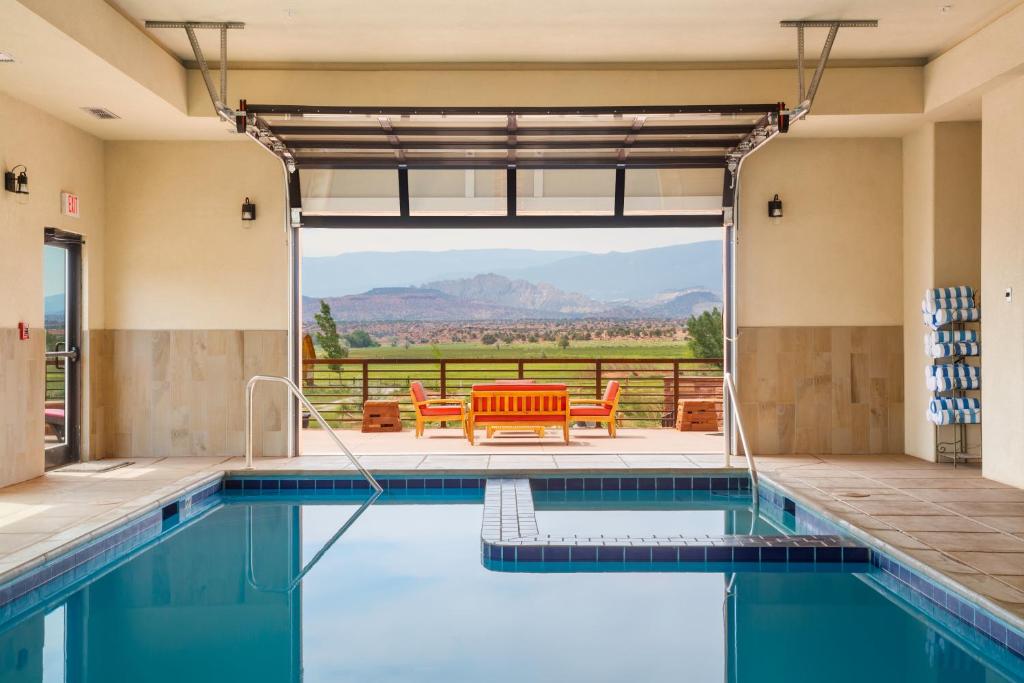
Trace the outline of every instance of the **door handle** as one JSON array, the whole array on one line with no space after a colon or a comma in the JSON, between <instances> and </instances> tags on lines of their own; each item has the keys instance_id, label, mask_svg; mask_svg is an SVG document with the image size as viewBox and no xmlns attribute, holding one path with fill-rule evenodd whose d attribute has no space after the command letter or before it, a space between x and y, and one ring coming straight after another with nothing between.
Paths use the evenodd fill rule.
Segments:
<instances>
[{"instance_id":1,"label":"door handle","mask_svg":"<svg viewBox=\"0 0 1024 683\"><path fill-rule=\"evenodd\" d=\"M54 344L54 351L45 352L45 357L54 359L55 363L55 367L59 370L65 369L65 365L61 362L64 358L76 363L79 359L79 351L77 347L73 347L67 350L58 350L67 345L62 341Z\"/></svg>"}]
</instances>

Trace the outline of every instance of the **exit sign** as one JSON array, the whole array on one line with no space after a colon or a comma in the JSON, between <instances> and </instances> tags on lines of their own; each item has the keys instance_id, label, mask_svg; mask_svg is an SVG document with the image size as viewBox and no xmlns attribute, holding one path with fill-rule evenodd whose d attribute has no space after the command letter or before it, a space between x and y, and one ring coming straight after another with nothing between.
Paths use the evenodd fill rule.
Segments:
<instances>
[{"instance_id":1,"label":"exit sign","mask_svg":"<svg viewBox=\"0 0 1024 683\"><path fill-rule=\"evenodd\" d=\"M62 205L61 210L62 214L70 217L79 218L79 197L75 194L65 192L61 192L61 201Z\"/></svg>"}]
</instances>

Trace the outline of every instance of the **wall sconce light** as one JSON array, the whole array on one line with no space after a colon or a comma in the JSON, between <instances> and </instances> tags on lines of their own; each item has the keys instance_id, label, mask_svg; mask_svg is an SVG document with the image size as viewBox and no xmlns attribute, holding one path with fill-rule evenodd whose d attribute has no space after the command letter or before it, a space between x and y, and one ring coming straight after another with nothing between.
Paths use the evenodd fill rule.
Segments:
<instances>
[{"instance_id":1,"label":"wall sconce light","mask_svg":"<svg viewBox=\"0 0 1024 683\"><path fill-rule=\"evenodd\" d=\"M250 201L249 197L246 197L242 205L241 214L241 219L244 221L252 221L256 219L256 205Z\"/></svg>"},{"instance_id":2,"label":"wall sconce light","mask_svg":"<svg viewBox=\"0 0 1024 683\"><path fill-rule=\"evenodd\" d=\"M768 215L773 224L778 224L783 216L783 203L780 199L779 195L775 194L773 199L768 202Z\"/></svg>"},{"instance_id":3,"label":"wall sconce light","mask_svg":"<svg viewBox=\"0 0 1024 683\"><path fill-rule=\"evenodd\" d=\"M5 190L13 193L29 195L27 170L24 165L17 165L10 171L5 172L4 177L4 182ZM17 172L20 167L21 171Z\"/></svg>"}]
</instances>

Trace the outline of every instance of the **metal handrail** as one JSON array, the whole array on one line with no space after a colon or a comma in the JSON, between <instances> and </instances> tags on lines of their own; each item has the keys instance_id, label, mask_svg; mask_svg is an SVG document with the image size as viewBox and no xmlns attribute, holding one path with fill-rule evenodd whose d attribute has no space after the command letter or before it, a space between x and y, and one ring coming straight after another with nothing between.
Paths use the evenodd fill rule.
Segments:
<instances>
[{"instance_id":1,"label":"metal handrail","mask_svg":"<svg viewBox=\"0 0 1024 683\"><path fill-rule=\"evenodd\" d=\"M300 571L289 582L285 587L281 588L259 585L255 574L253 544L253 506L249 506L248 510L246 530L247 546L246 580L253 589L262 592L289 594L299 585L304 578L337 541L382 493L378 490L369 497L332 536Z\"/></svg>"},{"instance_id":2,"label":"metal handrail","mask_svg":"<svg viewBox=\"0 0 1024 683\"><path fill-rule=\"evenodd\" d=\"M378 492L384 491L382 487L370 473L344 444L315 407L309 402L298 387L288 378L279 376L255 375L246 383L245 396L245 410L244 421L246 469L253 469L253 436L252 432L253 416L253 396L256 385L260 382L273 382L284 384L290 391L303 405L332 439L339 449L353 464L358 471L370 484Z\"/></svg>"},{"instance_id":3,"label":"metal handrail","mask_svg":"<svg viewBox=\"0 0 1024 683\"><path fill-rule=\"evenodd\" d=\"M731 374L727 372L724 376L725 392L728 396L735 418L735 423L747 463L751 479L755 518L758 505L758 475L755 462L746 437L735 387Z\"/></svg>"}]
</instances>

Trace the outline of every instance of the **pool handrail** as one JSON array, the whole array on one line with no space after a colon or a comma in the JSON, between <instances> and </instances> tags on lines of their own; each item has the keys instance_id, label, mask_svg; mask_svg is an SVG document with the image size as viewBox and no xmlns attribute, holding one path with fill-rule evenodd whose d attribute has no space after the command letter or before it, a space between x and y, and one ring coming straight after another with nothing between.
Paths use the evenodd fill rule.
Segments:
<instances>
[{"instance_id":1,"label":"pool handrail","mask_svg":"<svg viewBox=\"0 0 1024 683\"><path fill-rule=\"evenodd\" d=\"M759 500L758 475L754 458L748 443L743 425L740 409L735 387L731 373L725 371L723 378L725 389L734 418L734 422L747 463L750 477L755 515L755 519ZM726 453L727 459L730 453Z\"/></svg>"},{"instance_id":2,"label":"pool handrail","mask_svg":"<svg viewBox=\"0 0 1024 683\"><path fill-rule=\"evenodd\" d=\"M310 560L289 582L285 587L279 588L268 586L261 586L257 580L254 566L253 529L253 505L248 506L246 522L246 550L247 554L246 571L246 581L255 591L285 594L291 594L304 578L336 542L353 524L374 501L383 493L379 490L373 492L335 533L324 543L320 549Z\"/></svg>"},{"instance_id":3,"label":"pool handrail","mask_svg":"<svg viewBox=\"0 0 1024 683\"><path fill-rule=\"evenodd\" d=\"M247 381L245 392L245 404L244 425L246 470L253 470L253 398L255 387L261 382L273 382L283 384L287 387L292 395L299 400L321 427L331 438L343 454L350 460L357 470L370 484L375 491L380 492L384 490L373 476L358 460L339 438L320 413L308 400L297 386L287 377L267 375L255 375Z\"/></svg>"}]
</instances>

